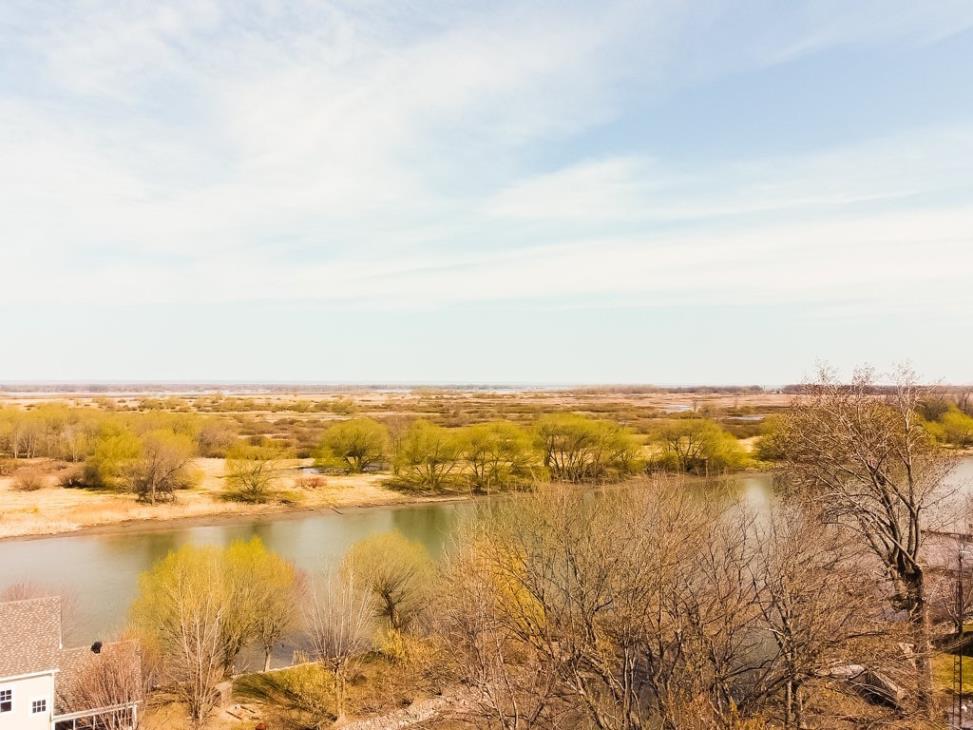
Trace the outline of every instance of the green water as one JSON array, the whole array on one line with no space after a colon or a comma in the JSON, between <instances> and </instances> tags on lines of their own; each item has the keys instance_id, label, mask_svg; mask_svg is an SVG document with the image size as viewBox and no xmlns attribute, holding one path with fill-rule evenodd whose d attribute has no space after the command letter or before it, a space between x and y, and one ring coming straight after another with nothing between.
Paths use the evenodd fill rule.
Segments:
<instances>
[{"instance_id":1,"label":"green water","mask_svg":"<svg viewBox=\"0 0 973 730\"><path fill-rule=\"evenodd\" d=\"M109 638L124 626L129 608L137 592L138 576L170 551L186 544L226 545L235 540L259 537L269 548L295 563L302 570L312 575L341 558L349 546L368 535L393 530L422 543L434 555L441 554L457 521L472 509L471 503L448 503L389 508L375 508L297 516L283 516L239 522L223 522L207 526L174 526L164 529L129 529L125 532L4 541L0 542L0 589L25 580L66 597L65 645L86 645L97 639Z\"/></svg>"}]
</instances>

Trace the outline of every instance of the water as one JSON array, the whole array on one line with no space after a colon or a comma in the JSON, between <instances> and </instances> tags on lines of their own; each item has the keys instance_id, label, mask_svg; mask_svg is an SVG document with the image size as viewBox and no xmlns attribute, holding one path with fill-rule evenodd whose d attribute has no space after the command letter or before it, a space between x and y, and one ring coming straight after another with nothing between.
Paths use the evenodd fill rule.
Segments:
<instances>
[{"instance_id":1,"label":"water","mask_svg":"<svg viewBox=\"0 0 973 730\"><path fill-rule=\"evenodd\" d=\"M472 509L471 503L443 503L401 507L375 508L299 516L281 516L237 522L224 522L206 526L174 526L164 529L127 529L123 532L5 541L0 542L0 589L24 581L43 586L64 596L67 605L64 642L66 646L87 645L98 639L109 638L124 627L129 609L138 590L138 577L169 552L186 544L219 545L259 537L267 547L293 562L300 569L312 575L340 559L352 544L372 534L395 530L425 546L434 557L441 554L457 521Z\"/></svg>"},{"instance_id":2,"label":"water","mask_svg":"<svg viewBox=\"0 0 973 730\"><path fill-rule=\"evenodd\" d=\"M0 541L0 589L22 581L39 584L65 596L70 607L65 628L65 645L82 645L110 637L125 625L128 611L138 589L138 576L170 551L186 544L226 545L233 541L259 537L271 551L275 551L311 575L340 559L352 544L370 535L393 530L423 544L434 557L441 554L459 520L474 508L470 502L456 502L398 507L375 508L297 516L278 515L243 521L221 522L206 526L180 526L176 523L164 528L127 528L125 532ZM743 474L733 479L744 503L757 513L765 511L773 496L772 476L765 474ZM953 475L953 482L969 489L973 482L973 459L965 459Z\"/></svg>"}]
</instances>

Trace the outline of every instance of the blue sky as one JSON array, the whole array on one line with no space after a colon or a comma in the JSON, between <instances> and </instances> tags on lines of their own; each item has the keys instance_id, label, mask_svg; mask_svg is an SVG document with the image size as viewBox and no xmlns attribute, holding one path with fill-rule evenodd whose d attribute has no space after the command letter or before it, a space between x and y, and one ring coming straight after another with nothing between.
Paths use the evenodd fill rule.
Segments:
<instances>
[{"instance_id":1,"label":"blue sky","mask_svg":"<svg viewBox=\"0 0 973 730\"><path fill-rule=\"evenodd\" d=\"M967 75L973 66L973 5L968 2L504 2L311 2L203 0L135 3L6 1L0 13L0 380L212 380L764 383L797 382L823 360L840 368L909 360L926 378L973 382L973 100Z\"/></svg>"}]
</instances>

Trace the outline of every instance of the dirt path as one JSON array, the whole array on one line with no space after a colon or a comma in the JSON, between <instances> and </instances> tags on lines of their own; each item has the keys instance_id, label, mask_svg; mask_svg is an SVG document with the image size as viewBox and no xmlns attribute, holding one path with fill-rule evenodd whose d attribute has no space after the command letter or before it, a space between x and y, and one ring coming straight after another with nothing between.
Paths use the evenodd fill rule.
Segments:
<instances>
[{"instance_id":1,"label":"dirt path","mask_svg":"<svg viewBox=\"0 0 973 730\"><path fill-rule=\"evenodd\" d=\"M337 727L341 730L399 730L437 719L460 710L468 708L472 701L472 691L465 688L446 691L441 696L418 701L406 708L377 717L367 719L350 721Z\"/></svg>"}]
</instances>

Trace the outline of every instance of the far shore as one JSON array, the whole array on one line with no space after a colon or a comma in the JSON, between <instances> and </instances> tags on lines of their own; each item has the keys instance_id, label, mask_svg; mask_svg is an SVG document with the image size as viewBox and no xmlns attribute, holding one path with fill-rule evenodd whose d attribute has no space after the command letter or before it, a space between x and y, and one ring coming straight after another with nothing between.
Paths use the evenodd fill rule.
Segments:
<instances>
[{"instance_id":1,"label":"far shore","mask_svg":"<svg viewBox=\"0 0 973 730\"><path fill-rule=\"evenodd\" d=\"M388 474L372 474L324 477L325 485L310 489L296 486L294 478L311 460L295 460L278 487L279 495L264 504L250 504L228 501L224 497L223 459L197 459L201 480L196 488L177 491L175 501L153 505L138 502L134 494L128 493L56 486L52 483L35 491L16 491L10 477L0 478L0 540L4 541L84 534L106 534L132 530L162 530L175 526L193 526L259 519L297 518L318 513L465 500L469 495L458 494L436 495L410 494L387 487Z\"/></svg>"},{"instance_id":2,"label":"far shore","mask_svg":"<svg viewBox=\"0 0 973 730\"><path fill-rule=\"evenodd\" d=\"M116 534L128 531L158 531L188 527L301 518L317 514L342 513L375 508L400 508L428 504L465 502L478 498L471 493L417 494L397 490L388 486L389 474L371 474L325 477L326 485L315 489L304 489L293 485L290 478L282 480L279 497L264 504L249 504L224 500L223 459L197 459L197 465L203 474L199 487L177 492L175 501L153 505L138 502L132 493L50 486L34 491L14 491L11 478L0 478L0 542L84 535ZM310 460L294 460L289 471L292 476L310 464ZM704 478L682 475L668 478L699 482Z\"/></svg>"},{"instance_id":3,"label":"far shore","mask_svg":"<svg viewBox=\"0 0 973 730\"><path fill-rule=\"evenodd\" d=\"M237 512L219 512L188 515L172 515L155 518L149 517L110 522L88 524L69 529L58 529L48 532L40 531L18 534L0 534L0 542L25 541L78 536L119 534L130 531L145 532L163 531L173 529L264 521L295 520L314 515L331 513L340 515L365 510L406 508L430 504L446 504L471 501L476 498L471 495L443 495L415 496L403 495L404 500L383 502L353 503L344 504L340 507L323 505L311 507L300 505L271 504L261 505L262 509Z\"/></svg>"}]
</instances>

